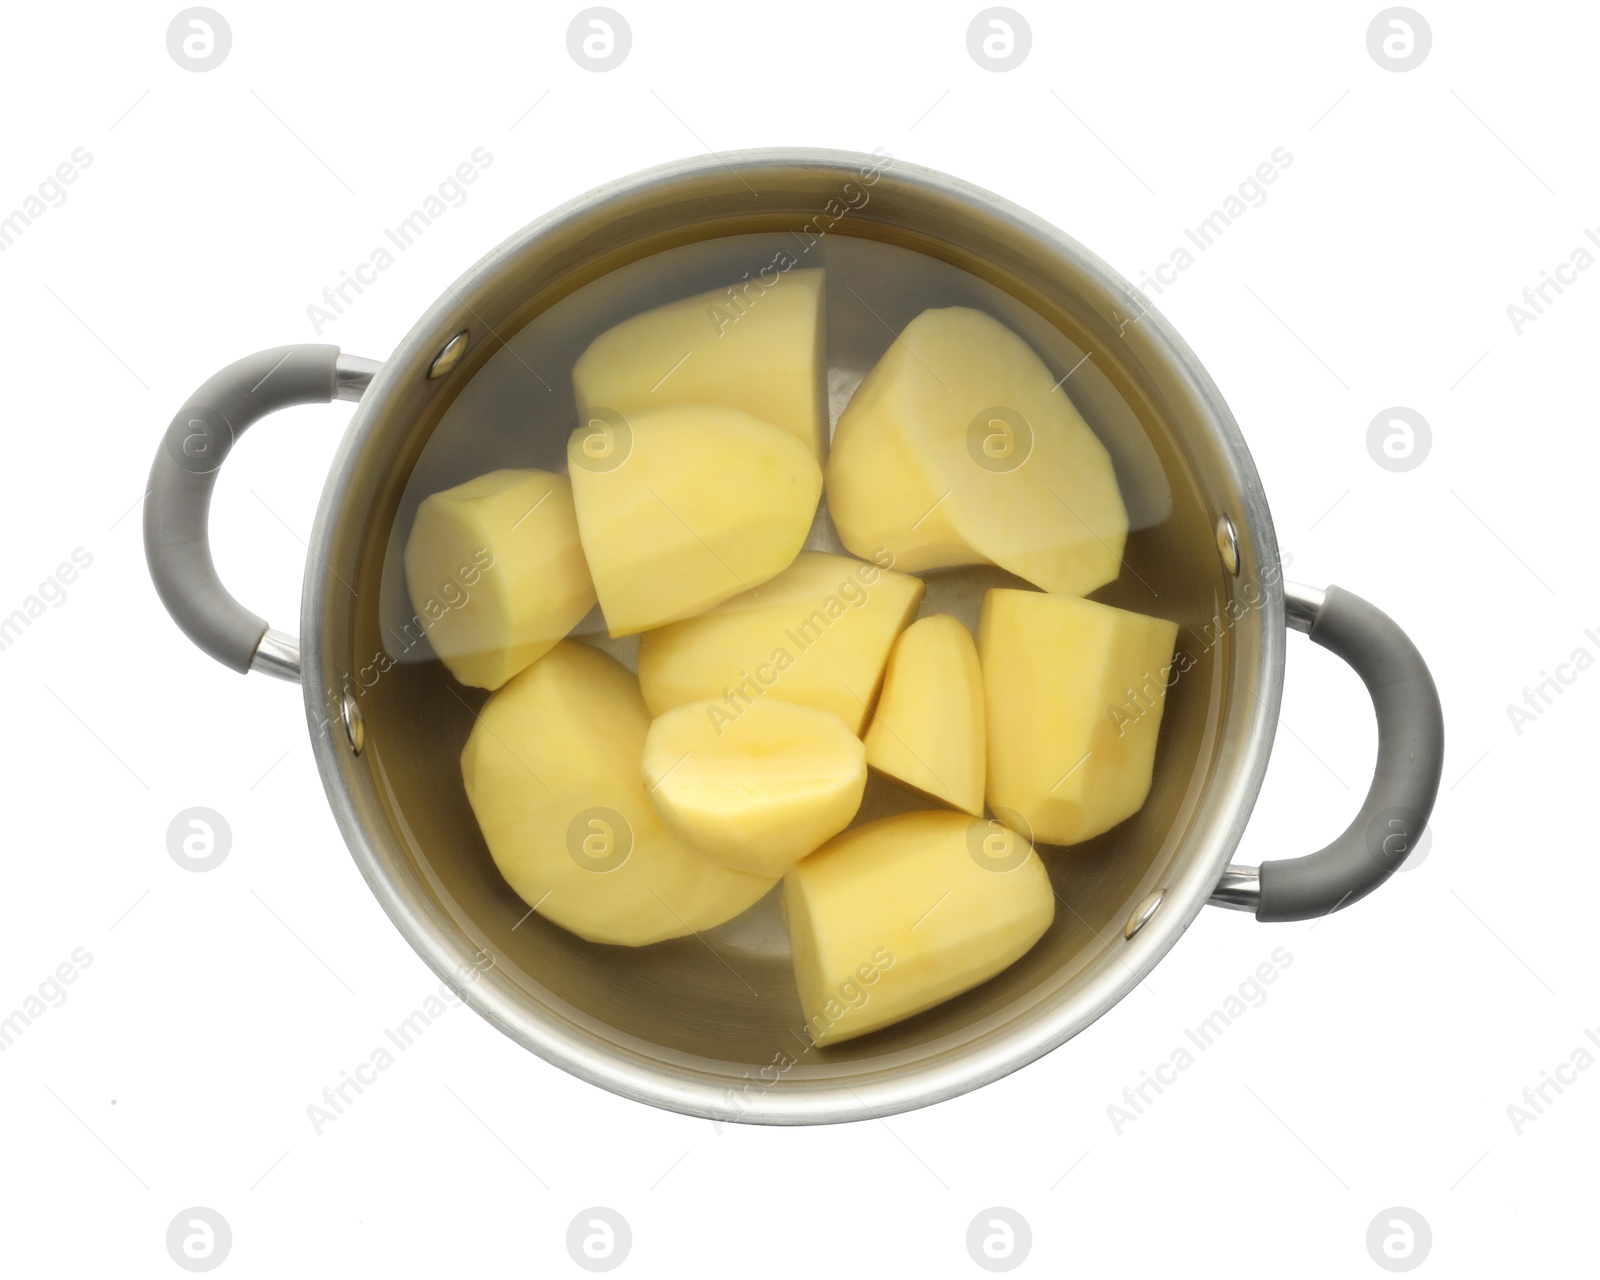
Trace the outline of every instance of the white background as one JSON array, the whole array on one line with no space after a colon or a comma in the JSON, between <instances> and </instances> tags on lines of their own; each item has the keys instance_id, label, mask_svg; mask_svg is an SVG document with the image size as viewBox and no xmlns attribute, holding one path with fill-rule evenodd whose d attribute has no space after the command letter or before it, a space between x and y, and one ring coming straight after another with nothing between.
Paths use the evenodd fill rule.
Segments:
<instances>
[{"instance_id":1,"label":"white background","mask_svg":"<svg viewBox=\"0 0 1600 1280\"><path fill-rule=\"evenodd\" d=\"M1434 47L1413 72L1383 70L1365 46L1378 3L1046 5L1016 0L1033 29L1032 54L1006 74L980 69L965 46L978 3L767 5L620 1L634 47L616 71L588 72L566 50L572 7L217 2L233 29L231 56L203 75L176 66L164 39L177 5L12 6L0 50L0 214L17 206L79 146L93 163L0 257L6 416L0 616L11 611L80 546L94 563L0 658L8 819L0 923L0 1014L20 1005L79 946L93 963L0 1057L0 1245L8 1275L177 1275L164 1235L180 1209L207 1205L232 1224L224 1275L580 1275L565 1251L568 1221L591 1204L622 1212L635 1236L622 1275L977 1275L964 1235L979 1210L1007 1205L1032 1224L1025 1274L1378 1275L1364 1242L1373 1216L1396 1204L1422 1213L1435 1239L1423 1273L1489 1275L1591 1267L1598 1068L1588 1070L1518 1135L1505 1110L1600 1024L1591 924L1596 891L1593 714L1600 674L1586 673L1519 735L1505 709L1600 627L1593 552L1594 354L1600 271L1589 271L1518 336L1505 310L1600 222L1594 139L1600 10L1575 4L1451 5L1422 0ZM458 1008L318 1137L305 1110L436 985L366 891L326 809L295 691L210 664L168 622L146 580L137 505L160 432L195 385L242 353L317 337L305 309L479 146L493 166L320 340L381 359L458 273L533 217L599 183L675 157L772 144L875 148L964 177L1034 210L1137 278L1279 146L1294 165L1158 302L1224 389L1251 445L1298 581L1345 584L1394 613L1431 660L1447 708L1448 754L1429 858L1323 924L1262 926L1243 914L1207 911L1142 989L1075 1041L1005 1081L918 1114L810 1131L723 1128L622 1101L561 1074ZM349 405L286 412L244 440L219 482L213 533L222 574L247 605L294 630L306 535ZM1301 854L1336 835L1359 803L1376 743L1365 694L1332 658L1291 636L1282 732L1240 861ZM1250 1012L1120 1136L1106 1110L1279 946L1294 962ZM167 856L167 823L192 804L225 814L234 848L217 871L191 874ZM1398 404L1432 424L1433 452L1410 473L1383 471L1366 452L1368 422Z\"/></svg>"}]
</instances>

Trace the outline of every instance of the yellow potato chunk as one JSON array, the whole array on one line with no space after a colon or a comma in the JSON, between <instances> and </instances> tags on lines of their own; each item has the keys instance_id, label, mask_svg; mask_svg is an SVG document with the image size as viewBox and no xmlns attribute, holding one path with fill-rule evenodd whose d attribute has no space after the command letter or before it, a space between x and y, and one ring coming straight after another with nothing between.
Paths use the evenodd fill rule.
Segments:
<instances>
[{"instance_id":1,"label":"yellow potato chunk","mask_svg":"<svg viewBox=\"0 0 1600 1280\"><path fill-rule=\"evenodd\" d=\"M890 656L879 700L865 738L867 764L931 797L974 815L983 813L986 751L983 685L978 656L970 630L956 618L940 614L919 619L900 635Z\"/></svg>"},{"instance_id":2,"label":"yellow potato chunk","mask_svg":"<svg viewBox=\"0 0 1600 1280\"><path fill-rule=\"evenodd\" d=\"M914 616L925 589L920 579L853 558L818 552L802 552L787 570L755 590L737 596L703 615L644 633L640 641L638 671L647 705L657 715L689 702L713 699L735 714L766 695L833 713L859 736L873 704L893 642Z\"/></svg>"},{"instance_id":3,"label":"yellow potato chunk","mask_svg":"<svg viewBox=\"0 0 1600 1280\"><path fill-rule=\"evenodd\" d=\"M741 410L712 406L684 406L635 412L622 426L603 421L580 426L569 439L568 457L581 542L611 636L620 637L697 614L765 582L791 565L809 532L820 496L821 472L813 456L792 435Z\"/></svg>"},{"instance_id":4,"label":"yellow potato chunk","mask_svg":"<svg viewBox=\"0 0 1600 1280\"><path fill-rule=\"evenodd\" d=\"M405 578L414 609L441 661L460 683L494 690L549 651L593 608L597 597L581 547L571 487L567 477L543 470L498 470L435 494L420 503L404 553Z\"/></svg>"},{"instance_id":5,"label":"yellow potato chunk","mask_svg":"<svg viewBox=\"0 0 1600 1280\"><path fill-rule=\"evenodd\" d=\"M1044 864L1025 840L995 823L948 811L896 815L847 831L795 866L784 878L783 901L801 1006L811 1041L819 1045L833 1044L896 1023L986 981L1023 956L1046 931L1054 918L1055 897Z\"/></svg>"},{"instance_id":6,"label":"yellow potato chunk","mask_svg":"<svg viewBox=\"0 0 1600 1280\"><path fill-rule=\"evenodd\" d=\"M495 693L485 705L463 751L461 763L466 792L494 862L513 890L541 915L589 941L638 946L711 928L746 910L776 882L716 864L665 830L647 798L638 770L650 719L633 676L612 658L582 643L566 640Z\"/></svg>"},{"instance_id":7,"label":"yellow potato chunk","mask_svg":"<svg viewBox=\"0 0 1600 1280\"><path fill-rule=\"evenodd\" d=\"M656 717L645 740L642 772L646 790L667 828L716 863L774 878L850 824L861 804L867 775L864 746L835 714L768 697L733 712L717 701L692 702Z\"/></svg>"},{"instance_id":8,"label":"yellow potato chunk","mask_svg":"<svg viewBox=\"0 0 1600 1280\"><path fill-rule=\"evenodd\" d=\"M993 563L1051 592L1079 596L1117 578L1129 523L1109 455L1032 347L995 319L968 307L925 310L908 325L859 387L837 423L827 469L828 507L845 546L859 554L880 547L890 550L899 568L914 572L946 566Z\"/></svg>"},{"instance_id":9,"label":"yellow potato chunk","mask_svg":"<svg viewBox=\"0 0 1600 1280\"><path fill-rule=\"evenodd\" d=\"M1137 811L1148 795L1177 632L1176 623L1085 600L1022 590L996 589L985 593L978 642L985 691L988 753L987 799L995 813L1020 814L1035 841L1053 844L1074 844L1105 832Z\"/></svg>"},{"instance_id":10,"label":"yellow potato chunk","mask_svg":"<svg viewBox=\"0 0 1600 1280\"><path fill-rule=\"evenodd\" d=\"M823 383L824 347L823 270L776 272L674 302L630 318L596 338L575 365L573 376L579 412L602 406L630 418L636 411L669 405L718 404L740 409L794 434L820 463L827 435L827 408Z\"/></svg>"}]
</instances>

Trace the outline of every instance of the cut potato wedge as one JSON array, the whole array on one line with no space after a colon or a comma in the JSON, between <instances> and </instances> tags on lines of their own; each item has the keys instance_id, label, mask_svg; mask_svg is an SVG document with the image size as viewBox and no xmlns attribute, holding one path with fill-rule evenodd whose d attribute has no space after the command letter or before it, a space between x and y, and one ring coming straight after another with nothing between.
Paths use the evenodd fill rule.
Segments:
<instances>
[{"instance_id":1,"label":"cut potato wedge","mask_svg":"<svg viewBox=\"0 0 1600 1280\"><path fill-rule=\"evenodd\" d=\"M580 543L571 486L567 477L540 470L499 470L429 496L419 506L404 553L405 576L413 607L441 661L460 683L494 690L550 650L594 607L596 594Z\"/></svg>"},{"instance_id":2,"label":"cut potato wedge","mask_svg":"<svg viewBox=\"0 0 1600 1280\"><path fill-rule=\"evenodd\" d=\"M906 572L966 564L993 563L1051 592L1080 596L1117 577L1129 524L1110 457L1033 348L995 319L968 307L925 310L908 325L859 387L837 424L826 472L830 513L846 547L858 553L886 547Z\"/></svg>"},{"instance_id":3,"label":"cut potato wedge","mask_svg":"<svg viewBox=\"0 0 1600 1280\"><path fill-rule=\"evenodd\" d=\"M735 713L718 701L695 702L670 710L653 721L645 741L642 772L645 788L667 828L704 855L726 866L774 878L850 824L861 803L867 775L863 744L835 714L765 696Z\"/></svg>"},{"instance_id":4,"label":"cut potato wedge","mask_svg":"<svg viewBox=\"0 0 1600 1280\"><path fill-rule=\"evenodd\" d=\"M1104 832L1138 811L1148 795L1177 632L1176 623L1089 601L1022 590L994 589L985 594L978 643L985 690L988 755L987 799L992 809L1022 815L1035 842L1072 845Z\"/></svg>"},{"instance_id":5,"label":"cut potato wedge","mask_svg":"<svg viewBox=\"0 0 1600 1280\"><path fill-rule=\"evenodd\" d=\"M609 657L580 642L565 640L493 695L482 710L462 754L461 767L467 794L494 862L513 890L540 914L589 941L638 946L710 928L746 910L776 881L722 866L694 851L663 827L647 797L638 771L650 718L632 674Z\"/></svg>"},{"instance_id":6,"label":"cut potato wedge","mask_svg":"<svg viewBox=\"0 0 1600 1280\"><path fill-rule=\"evenodd\" d=\"M589 447L596 437L586 423L569 438L568 455L580 540L611 636L620 637L697 614L765 582L791 565L810 529L820 496L821 474L814 457L792 435L741 410L712 406L685 406L636 412L609 438L602 465Z\"/></svg>"},{"instance_id":7,"label":"cut potato wedge","mask_svg":"<svg viewBox=\"0 0 1600 1280\"><path fill-rule=\"evenodd\" d=\"M754 590L739 595L701 616L646 632L640 640L638 671L647 705L657 715L689 702L716 698L732 713L767 695L833 713L859 735L876 697L888 655L896 637L914 617L925 588L920 579L848 557L803 551L786 571Z\"/></svg>"},{"instance_id":8,"label":"cut potato wedge","mask_svg":"<svg viewBox=\"0 0 1600 1280\"><path fill-rule=\"evenodd\" d=\"M573 379L579 412L600 406L630 417L637 411L670 405L715 404L740 409L792 433L820 463L826 442L827 412L822 372L824 344L823 270L813 269L771 274L664 305L625 321L594 339L574 368Z\"/></svg>"},{"instance_id":9,"label":"cut potato wedge","mask_svg":"<svg viewBox=\"0 0 1600 1280\"><path fill-rule=\"evenodd\" d=\"M986 757L983 681L972 633L957 618L941 614L919 619L900 635L889 658L881 694L865 739L867 764L933 798L976 816L983 812Z\"/></svg>"},{"instance_id":10,"label":"cut potato wedge","mask_svg":"<svg viewBox=\"0 0 1600 1280\"><path fill-rule=\"evenodd\" d=\"M945 811L895 815L846 832L795 866L784 878L783 901L806 1032L816 1045L834 1044L898 1022L986 981L1023 956L1046 931L1054 918L1055 896L1039 855L1014 833L963 814ZM1016 855L984 863L983 841L995 842L997 829Z\"/></svg>"}]
</instances>

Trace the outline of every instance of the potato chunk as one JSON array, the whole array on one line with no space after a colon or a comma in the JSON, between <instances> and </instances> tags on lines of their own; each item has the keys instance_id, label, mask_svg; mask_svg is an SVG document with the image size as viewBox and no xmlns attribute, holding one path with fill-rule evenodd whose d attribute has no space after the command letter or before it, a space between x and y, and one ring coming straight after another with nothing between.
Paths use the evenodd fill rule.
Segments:
<instances>
[{"instance_id":1,"label":"potato chunk","mask_svg":"<svg viewBox=\"0 0 1600 1280\"><path fill-rule=\"evenodd\" d=\"M870 766L936 799L976 816L983 812L985 764L985 719L982 676L972 634L962 622L948 615L934 615L917 620L901 634L889 659L881 694L865 739L867 761Z\"/></svg>"},{"instance_id":2,"label":"potato chunk","mask_svg":"<svg viewBox=\"0 0 1600 1280\"><path fill-rule=\"evenodd\" d=\"M437 655L454 677L465 684L494 690L551 649L594 607L596 595L580 543L571 487L567 477L539 470L498 470L430 496L420 504L404 552L405 577L412 603Z\"/></svg>"},{"instance_id":3,"label":"potato chunk","mask_svg":"<svg viewBox=\"0 0 1600 1280\"><path fill-rule=\"evenodd\" d=\"M1022 590L994 589L985 594L978 643L986 699L988 756L987 799L993 810L1020 813L1038 843L1073 844L1103 833L1139 810L1148 795L1177 632L1176 623L1085 600Z\"/></svg>"},{"instance_id":4,"label":"potato chunk","mask_svg":"<svg viewBox=\"0 0 1600 1280\"><path fill-rule=\"evenodd\" d=\"M791 435L740 410L711 406L685 406L636 412L620 428L609 422L580 426L569 439L568 454L579 534L611 636L619 637L692 616L763 583L790 566L809 532L820 496L821 472L813 456ZM600 458L592 447L601 429L612 433Z\"/></svg>"},{"instance_id":5,"label":"potato chunk","mask_svg":"<svg viewBox=\"0 0 1600 1280\"><path fill-rule=\"evenodd\" d=\"M896 815L845 832L793 868L784 878L783 900L801 1005L810 1039L819 1046L835 1043L896 1023L980 984L1016 961L1046 932L1054 917L1055 896L1039 855L1011 831L963 814L942 811ZM983 861L996 844L997 830L1009 856Z\"/></svg>"},{"instance_id":6,"label":"potato chunk","mask_svg":"<svg viewBox=\"0 0 1600 1280\"><path fill-rule=\"evenodd\" d=\"M762 876L776 877L851 823L861 803L867 775L863 744L835 714L767 697L734 712L717 701L694 702L666 712L652 723L645 742L642 772L646 790L667 828L715 862Z\"/></svg>"},{"instance_id":7,"label":"potato chunk","mask_svg":"<svg viewBox=\"0 0 1600 1280\"><path fill-rule=\"evenodd\" d=\"M638 770L650 719L632 675L610 657L580 642L565 640L493 695L484 707L462 753L461 767L467 794L494 861L513 890L543 916L590 941L637 946L710 928L748 909L776 881L712 863L665 830L647 798Z\"/></svg>"},{"instance_id":8,"label":"potato chunk","mask_svg":"<svg viewBox=\"0 0 1600 1280\"><path fill-rule=\"evenodd\" d=\"M859 554L882 547L908 572L957 565L993 563L1051 592L1080 596L1118 576L1129 523L1109 455L1032 347L998 321L969 307L925 310L908 325L859 387L837 423L827 470L829 511L846 546Z\"/></svg>"},{"instance_id":9,"label":"potato chunk","mask_svg":"<svg viewBox=\"0 0 1600 1280\"><path fill-rule=\"evenodd\" d=\"M823 270L792 270L769 281L758 278L670 303L626 320L594 339L574 368L574 388L580 412L600 406L630 417L637 411L669 405L716 404L743 410L796 436L820 463L826 439L827 409L823 386L824 341Z\"/></svg>"},{"instance_id":10,"label":"potato chunk","mask_svg":"<svg viewBox=\"0 0 1600 1280\"><path fill-rule=\"evenodd\" d=\"M655 715L689 702L716 698L732 713L766 695L833 713L858 735L873 705L893 641L915 614L925 588L920 579L848 557L802 551L790 568L754 591L743 593L701 616L645 633L640 642L638 670L646 702Z\"/></svg>"}]
</instances>

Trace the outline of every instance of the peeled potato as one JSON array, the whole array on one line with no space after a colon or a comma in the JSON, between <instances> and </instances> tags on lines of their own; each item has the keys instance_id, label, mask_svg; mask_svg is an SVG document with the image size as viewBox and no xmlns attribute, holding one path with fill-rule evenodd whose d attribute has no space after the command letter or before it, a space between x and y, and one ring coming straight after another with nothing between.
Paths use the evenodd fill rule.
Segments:
<instances>
[{"instance_id":1,"label":"peeled potato","mask_svg":"<svg viewBox=\"0 0 1600 1280\"><path fill-rule=\"evenodd\" d=\"M844 544L857 553L886 547L905 572L991 562L1051 592L1080 596L1117 577L1129 524L1110 457L1032 347L998 321L969 307L925 310L908 325L859 387L837 423L827 469L828 506Z\"/></svg>"},{"instance_id":2,"label":"peeled potato","mask_svg":"<svg viewBox=\"0 0 1600 1280\"><path fill-rule=\"evenodd\" d=\"M867 763L874 768L934 798L973 815L981 814L984 806L985 760L985 720L982 675L971 631L955 617L940 614L919 619L900 635L890 656L879 701L865 739Z\"/></svg>"},{"instance_id":3,"label":"peeled potato","mask_svg":"<svg viewBox=\"0 0 1600 1280\"><path fill-rule=\"evenodd\" d=\"M776 878L851 823L861 803L867 775L863 744L835 714L765 696L735 713L718 702L694 702L664 713L651 724L645 743L642 772L646 790L667 828L707 857L731 868Z\"/></svg>"},{"instance_id":4,"label":"peeled potato","mask_svg":"<svg viewBox=\"0 0 1600 1280\"><path fill-rule=\"evenodd\" d=\"M920 579L848 557L803 551L787 570L755 590L741 594L701 616L646 632L641 638L637 668L646 702L655 715L690 702L714 699L734 714L766 695L833 713L858 735L871 709L893 641L915 614L925 587Z\"/></svg>"},{"instance_id":5,"label":"peeled potato","mask_svg":"<svg viewBox=\"0 0 1600 1280\"><path fill-rule=\"evenodd\" d=\"M802 1011L811 1040L819 1045L836 1043L900 1021L980 984L1022 957L1047 930L1054 917L1055 896L1041 858L1019 837L996 824L945 810L897 815L845 832L790 870L784 878L783 899Z\"/></svg>"},{"instance_id":6,"label":"peeled potato","mask_svg":"<svg viewBox=\"0 0 1600 1280\"><path fill-rule=\"evenodd\" d=\"M1022 590L994 589L985 594L978 644L985 688L988 753L987 799L993 810L1020 813L1038 842L1071 845L1104 832L1138 811L1148 794L1177 631L1176 623L1085 600Z\"/></svg>"},{"instance_id":7,"label":"peeled potato","mask_svg":"<svg viewBox=\"0 0 1600 1280\"><path fill-rule=\"evenodd\" d=\"M551 649L591 610L597 598L581 546L568 477L539 470L499 470L430 496L420 503L404 553L405 578L413 606L442 662L461 683L494 690Z\"/></svg>"},{"instance_id":8,"label":"peeled potato","mask_svg":"<svg viewBox=\"0 0 1600 1280\"><path fill-rule=\"evenodd\" d=\"M700 855L664 829L646 795L638 770L650 719L632 675L612 659L587 645L565 640L493 695L484 707L463 751L461 765L467 794L495 864L515 892L543 916L590 941L637 946L710 928L744 911L769 890L775 880L728 868Z\"/></svg>"},{"instance_id":9,"label":"peeled potato","mask_svg":"<svg viewBox=\"0 0 1600 1280\"><path fill-rule=\"evenodd\" d=\"M620 637L697 614L767 581L790 565L809 532L820 494L821 472L813 456L792 435L741 410L711 406L686 406L634 412L620 431L609 423L606 452L599 459L591 447L597 435L584 425L569 438L568 455L580 538L611 636Z\"/></svg>"},{"instance_id":10,"label":"peeled potato","mask_svg":"<svg viewBox=\"0 0 1600 1280\"><path fill-rule=\"evenodd\" d=\"M823 390L823 270L811 269L768 274L727 289L717 289L656 308L621 323L594 340L574 367L574 388L580 412L600 406L631 417L636 411L669 405L718 404L743 410L794 434L820 463L826 438L827 408Z\"/></svg>"}]
</instances>

